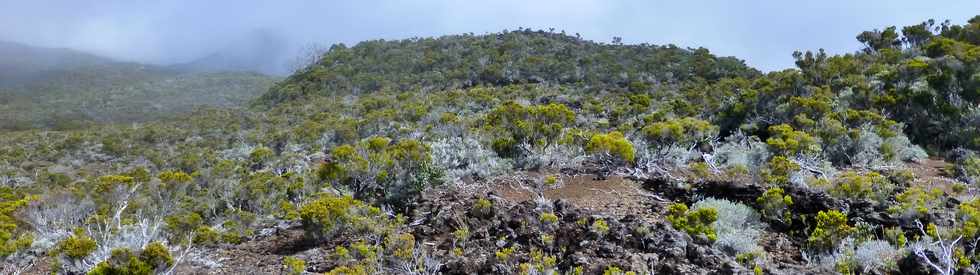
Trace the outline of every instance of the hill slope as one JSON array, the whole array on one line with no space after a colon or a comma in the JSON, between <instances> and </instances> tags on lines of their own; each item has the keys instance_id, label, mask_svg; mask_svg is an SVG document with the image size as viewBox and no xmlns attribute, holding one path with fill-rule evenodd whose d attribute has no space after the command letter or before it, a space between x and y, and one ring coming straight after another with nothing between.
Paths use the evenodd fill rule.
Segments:
<instances>
[{"instance_id":1,"label":"hill slope","mask_svg":"<svg viewBox=\"0 0 980 275\"><path fill-rule=\"evenodd\" d=\"M113 61L109 59L68 50L38 48L17 44L5 43L0 45L0 56L17 56L0 62L0 129L17 130L36 128L50 128L63 129L85 127L85 123L113 123L146 121L188 112L195 107L209 106L216 107L230 107L242 105L268 89L276 79L255 73L237 72L221 73L185 72L166 67L144 64Z\"/></svg>"},{"instance_id":2,"label":"hill slope","mask_svg":"<svg viewBox=\"0 0 980 275\"><path fill-rule=\"evenodd\" d=\"M0 256L7 268L25 268L32 274L125 273L129 271L195 273L468 274L652 274L858 274L970 273L980 257L980 187L978 72L980 68L980 16L962 25L933 23L864 32L856 37L865 46L852 54L830 56L821 51L795 52L796 68L762 75L733 58L716 58L706 51L644 45L603 45L556 33L529 31L392 41L370 41L348 48L339 44L316 63L275 85L250 108L205 108L170 119L130 125L96 125L75 130L0 132Z\"/></svg>"},{"instance_id":3,"label":"hill slope","mask_svg":"<svg viewBox=\"0 0 980 275\"><path fill-rule=\"evenodd\" d=\"M602 44L562 34L528 30L486 35L461 35L391 41L380 40L363 42L349 48L344 45L335 45L316 63L293 75L262 97L262 102L273 103L331 93L347 93L358 94L385 89L400 90L440 90L481 85L500 85L526 83L547 83L591 87L596 89L623 88L640 88L651 85L669 85L697 79L711 81L727 77L750 77L758 75L758 71L745 65L743 61L730 57L716 57L704 49L684 49L673 46Z\"/></svg>"},{"instance_id":4,"label":"hill slope","mask_svg":"<svg viewBox=\"0 0 980 275\"><path fill-rule=\"evenodd\" d=\"M0 41L0 83L0 87L10 86L29 81L39 73L54 70L69 70L81 67L112 63L113 60L68 49L40 48L12 42Z\"/></svg>"}]
</instances>

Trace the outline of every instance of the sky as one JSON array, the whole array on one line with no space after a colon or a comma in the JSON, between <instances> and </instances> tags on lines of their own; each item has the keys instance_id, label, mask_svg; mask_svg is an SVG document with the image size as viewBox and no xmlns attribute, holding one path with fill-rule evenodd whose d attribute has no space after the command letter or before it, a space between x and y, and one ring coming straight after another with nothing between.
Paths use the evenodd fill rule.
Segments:
<instances>
[{"instance_id":1,"label":"sky","mask_svg":"<svg viewBox=\"0 0 980 275\"><path fill-rule=\"evenodd\" d=\"M854 38L859 32L894 25L912 25L930 18L961 24L980 13L980 0L927 1L921 0L869 0L791 1L783 0L651 1L579 0L416 1L212 0L164 0L152 1L130 0L0 0L0 39L45 47L71 48L121 60L160 64L171 64L191 61L216 52L246 47L260 36L266 41L273 40L280 46L268 48L278 66L284 66L303 50L314 45L325 47L340 42L352 45L359 41L374 39L396 39L464 33L479 34L524 28L563 30L570 34L578 33L587 39L609 43L614 36L622 37L624 43L673 44L684 47L704 47L719 55L735 56L766 72L793 67L792 51L822 48L833 54L857 51L861 46Z\"/></svg>"}]
</instances>

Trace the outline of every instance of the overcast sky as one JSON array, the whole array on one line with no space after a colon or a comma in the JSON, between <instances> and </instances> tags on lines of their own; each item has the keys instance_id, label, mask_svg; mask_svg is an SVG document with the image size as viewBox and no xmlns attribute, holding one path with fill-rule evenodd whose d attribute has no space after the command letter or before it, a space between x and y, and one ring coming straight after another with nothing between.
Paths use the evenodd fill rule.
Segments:
<instances>
[{"instance_id":1,"label":"overcast sky","mask_svg":"<svg viewBox=\"0 0 980 275\"><path fill-rule=\"evenodd\" d=\"M614 36L622 36L625 43L674 44L687 47L704 46L716 54L744 58L748 64L767 71L791 67L793 50L823 48L833 53L851 52L861 47L853 38L861 31L892 25L910 25L932 18L947 19L959 24L980 13L980 0L935 1L917 0L864 1L846 0L824 1L751 1L723 0L639 1L585 0L546 1L524 0L478 1L328 1L298 0L261 1L249 0L173 0L151 1L123 0L0 0L0 39L49 47L67 47L124 60L164 64L188 61L228 47L259 31L280 40L285 46L282 51L294 55L300 46L314 44L328 45L340 42L351 44L364 40L377 38L392 39L471 32L479 34L521 27L564 30L570 34L579 33L587 39L608 42Z\"/></svg>"}]
</instances>

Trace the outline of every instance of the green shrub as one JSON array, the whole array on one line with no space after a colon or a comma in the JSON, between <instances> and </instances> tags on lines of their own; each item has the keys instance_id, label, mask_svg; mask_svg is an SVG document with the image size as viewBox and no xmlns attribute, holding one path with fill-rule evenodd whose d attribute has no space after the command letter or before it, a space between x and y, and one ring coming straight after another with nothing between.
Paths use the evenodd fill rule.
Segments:
<instances>
[{"instance_id":1,"label":"green shrub","mask_svg":"<svg viewBox=\"0 0 980 275\"><path fill-rule=\"evenodd\" d=\"M250 164L255 168L260 168L268 161L274 156L274 152L268 147L261 146L254 149L250 152L248 160Z\"/></svg>"},{"instance_id":2,"label":"green shrub","mask_svg":"<svg viewBox=\"0 0 980 275\"><path fill-rule=\"evenodd\" d=\"M294 275L298 275L303 273L306 269L306 263L304 260L291 256L287 256L283 258L283 266L285 269L287 274Z\"/></svg>"},{"instance_id":3,"label":"green shrub","mask_svg":"<svg viewBox=\"0 0 980 275\"><path fill-rule=\"evenodd\" d=\"M768 127L771 137L765 141L775 153L790 156L801 154L811 154L821 152L820 146L816 138L813 137L805 132L794 130L793 127L787 124L781 124Z\"/></svg>"},{"instance_id":4,"label":"green shrub","mask_svg":"<svg viewBox=\"0 0 980 275\"><path fill-rule=\"evenodd\" d=\"M641 132L651 145L663 150L672 145L676 146L687 147L692 144L705 141L718 135L719 128L707 121L691 117L684 117L684 118L652 123L642 128Z\"/></svg>"},{"instance_id":5,"label":"green shrub","mask_svg":"<svg viewBox=\"0 0 980 275\"><path fill-rule=\"evenodd\" d=\"M791 220L792 213L790 211L789 207L793 205L792 197L784 194L784 190L779 187L771 187L764 192L761 196L756 199L756 203L760 206L762 215L767 218L787 222Z\"/></svg>"},{"instance_id":6,"label":"green shrub","mask_svg":"<svg viewBox=\"0 0 980 275\"><path fill-rule=\"evenodd\" d=\"M703 179L711 175L711 170L708 164L704 162L698 161L700 162L696 162L689 164L689 168L690 168L692 173L697 177L701 179Z\"/></svg>"},{"instance_id":7,"label":"green shrub","mask_svg":"<svg viewBox=\"0 0 980 275\"><path fill-rule=\"evenodd\" d=\"M406 261L412 258L415 250L416 241L414 235L407 233L402 233L398 234L390 235L385 239L385 249L389 252L388 254Z\"/></svg>"},{"instance_id":8,"label":"green shrub","mask_svg":"<svg viewBox=\"0 0 980 275\"><path fill-rule=\"evenodd\" d=\"M188 183L192 181L193 177L185 172L179 171L166 171L159 173L158 178L165 183L170 184L179 184Z\"/></svg>"},{"instance_id":9,"label":"green shrub","mask_svg":"<svg viewBox=\"0 0 980 275\"><path fill-rule=\"evenodd\" d=\"M959 233L963 235L964 238L971 239L976 238L980 233L980 199L975 198L961 203L958 208L957 216L961 223Z\"/></svg>"},{"instance_id":10,"label":"green shrub","mask_svg":"<svg viewBox=\"0 0 980 275\"><path fill-rule=\"evenodd\" d=\"M15 211L23 207L36 198L29 196L23 196L19 195L12 189L8 187L0 187L0 257L4 257L22 249L29 247L33 241L33 236L29 233L18 232L19 222L13 215Z\"/></svg>"},{"instance_id":11,"label":"green shrub","mask_svg":"<svg viewBox=\"0 0 980 275\"><path fill-rule=\"evenodd\" d=\"M97 265L87 274L91 275L141 275L160 274L174 264L168 249L162 243L156 242L152 242L145 247L138 255L130 250L125 248L119 248L112 250L110 257Z\"/></svg>"},{"instance_id":12,"label":"green shrub","mask_svg":"<svg viewBox=\"0 0 980 275\"><path fill-rule=\"evenodd\" d=\"M331 150L329 161L321 164L317 174L319 179L330 184L337 190L345 191L357 199L403 207L416 198L424 189L441 183L442 171L431 164L430 148L418 140L412 139L403 139L396 142L384 137L374 136L355 144L348 144L335 147Z\"/></svg>"},{"instance_id":13,"label":"green shrub","mask_svg":"<svg viewBox=\"0 0 980 275\"><path fill-rule=\"evenodd\" d=\"M493 215L493 202L488 199L484 198L478 198L473 204L471 209L471 213L479 217L489 217Z\"/></svg>"},{"instance_id":14,"label":"green shrub","mask_svg":"<svg viewBox=\"0 0 980 275\"><path fill-rule=\"evenodd\" d=\"M605 220L602 219L597 217L590 227L590 230L600 236L604 236L609 231L609 227Z\"/></svg>"},{"instance_id":15,"label":"green shrub","mask_svg":"<svg viewBox=\"0 0 980 275\"><path fill-rule=\"evenodd\" d=\"M776 155L769 160L768 165L762 172L762 175L766 182L777 185L786 185L790 183L790 175L802 169L799 165L784 156Z\"/></svg>"},{"instance_id":16,"label":"green shrub","mask_svg":"<svg viewBox=\"0 0 980 275\"><path fill-rule=\"evenodd\" d=\"M335 232L343 230L350 230L354 233L362 232L375 234L391 230L388 217L378 208L366 204L349 196L338 196L330 194L322 194L316 199L304 205L300 210L300 215L302 222L310 236L320 239L332 236Z\"/></svg>"},{"instance_id":17,"label":"green shrub","mask_svg":"<svg viewBox=\"0 0 980 275\"><path fill-rule=\"evenodd\" d=\"M118 275L122 274L129 275L149 275L154 274L153 267L143 261L129 249L123 248L118 248L112 250L109 258L95 266L88 274L91 275Z\"/></svg>"},{"instance_id":18,"label":"green shrub","mask_svg":"<svg viewBox=\"0 0 980 275\"><path fill-rule=\"evenodd\" d=\"M168 248L159 241L149 243L145 246L139 256L140 260L148 264L158 271L173 265L174 261Z\"/></svg>"},{"instance_id":19,"label":"green shrub","mask_svg":"<svg viewBox=\"0 0 980 275\"><path fill-rule=\"evenodd\" d=\"M693 236L703 235L711 241L715 241L717 237L716 233L711 225L717 220L718 214L717 210L713 208L702 208L692 211L689 210L688 206L682 203L672 203L668 208L668 214L667 218L674 228L678 230L683 231Z\"/></svg>"},{"instance_id":20,"label":"green shrub","mask_svg":"<svg viewBox=\"0 0 980 275\"><path fill-rule=\"evenodd\" d=\"M555 186L558 182L558 177L554 175L549 175L545 177L543 181L544 185L550 187Z\"/></svg>"},{"instance_id":21,"label":"green shrub","mask_svg":"<svg viewBox=\"0 0 980 275\"><path fill-rule=\"evenodd\" d=\"M891 227L886 229L885 229L884 233L885 237L890 243L899 248L904 247L907 243L907 238L904 232L901 227Z\"/></svg>"},{"instance_id":22,"label":"green shrub","mask_svg":"<svg viewBox=\"0 0 980 275\"><path fill-rule=\"evenodd\" d=\"M201 227L204 223L203 217L199 214L195 212L185 212L179 213L164 218L165 226L169 233L171 238L170 240L178 242L183 241L185 237L193 233Z\"/></svg>"},{"instance_id":23,"label":"green shrub","mask_svg":"<svg viewBox=\"0 0 980 275\"><path fill-rule=\"evenodd\" d=\"M913 217L921 217L928 215L929 211L940 204L942 200L938 200L943 196L943 191L938 188L934 188L927 190L920 186L913 186L898 194L895 197L897 204L889 208L889 212L907 215Z\"/></svg>"},{"instance_id":24,"label":"green shrub","mask_svg":"<svg viewBox=\"0 0 980 275\"><path fill-rule=\"evenodd\" d=\"M848 171L839 176L839 180L829 192L836 197L852 199L872 199L882 201L889 195L895 186L885 177L876 172L869 172L862 174L852 171Z\"/></svg>"},{"instance_id":25,"label":"green shrub","mask_svg":"<svg viewBox=\"0 0 980 275\"><path fill-rule=\"evenodd\" d=\"M602 274L605 275L636 275L636 273L632 271L624 271L620 268L616 266L612 265L611 265L604 269L604 270Z\"/></svg>"},{"instance_id":26,"label":"green shrub","mask_svg":"<svg viewBox=\"0 0 980 275\"><path fill-rule=\"evenodd\" d=\"M819 211L815 218L817 223L811 232L807 243L818 249L833 249L842 240L849 236L856 231L854 227L847 224L848 220L845 214L837 210Z\"/></svg>"},{"instance_id":27,"label":"green shrub","mask_svg":"<svg viewBox=\"0 0 980 275\"><path fill-rule=\"evenodd\" d=\"M378 245L372 245L368 244L363 241L359 241L346 247L339 246L335 248L334 257L348 263L338 267L325 274L348 275L356 274L361 275L376 274L380 273L381 265L379 252L384 249Z\"/></svg>"},{"instance_id":28,"label":"green shrub","mask_svg":"<svg viewBox=\"0 0 980 275\"><path fill-rule=\"evenodd\" d=\"M513 146L524 142L536 147L546 147L556 144L565 129L575 123L575 112L563 104L551 103L544 105L537 105L525 106L513 101L508 101L492 109L486 116L487 125L493 125L499 131L504 133L512 142L501 143L498 148L498 144L494 141L494 149L500 149L497 153L509 151L504 145L509 144Z\"/></svg>"},{"instance_id":29,"label":"green shrub","mask_svg":"<svg viewBox=\"0 0 980 275\"><path fill-rule=\"evenodd\" d=\"M615 158L630 163L634 162L635 154L633 145L618 130L607 134L597 134L592 136L585 148L587 152L598 155L603 159L608 159Z\"/></svg>"},{"instance_id":30,"label":"green shrub","mask_svg":"<svg viewBox=\"0 0 980 275\"><path fill-rule=\"evenodd\" d=\"M909 186L915 182L916 176L912 170L908 169L901 169L899 170L895 170L891 171L888 175L889 180L893 181L897 184L904 186Z\"/></svg>"},{"instance_id":31,"label":"green shrub","mask_svg":"<svg viewBox=\"0 0 980 275\"><path fill-rule=\"evenodd\" d=\"M75 230L74 234L63 240L58 244L57 249L60 253L71 259L78 260L85 258L92 253L96 249L97 245L96 241L87 235L81 228Z\"/></svg>"},{"instance_id":32,"label":"green shrub","mask_svg":"<svg viewBox=\"0 0 980 275\"><path fill-rule=\"evenodd\" d=\"M542 223L549 224L554 224L558 222L559 220L558 215L557 217L554 213L548 212L542 212L539 217L539 219Z\"/></svg>"},{"instance_id":33,"label":"green shrub","mask_svg":"<svg viewBox=\"0 0 980 275\"><path fill-rule=\"evenodd\" d=\"M970 179L975 182L980 182L980 157L971 157L964 160L960 166L962 176L966 177Z\"/></svg>"},{"instance_id":34,"label":"green shrub","mask_svg":"<svg viewBox=\"0 0 980 275\"><path fill-rule=\"evenodd\" d=\"M197 228L194 235L193 243L197 245L204 245L204 246L217 244L221 241L219 233L209 226L202 225Z\"/></svg>"},{"instance_id":35,"label":"green shrub","mask_svg":"<svg viewBox=\"0 0 980 275\"><path fill-rule=\"evenodd\" d=\"M454 243L458 243L461 244L465 243L465 241L469 239L470 235L470 232L468 227L464 226L457 229L453 232L453 237Z\"/></svg>"}]
</instances>

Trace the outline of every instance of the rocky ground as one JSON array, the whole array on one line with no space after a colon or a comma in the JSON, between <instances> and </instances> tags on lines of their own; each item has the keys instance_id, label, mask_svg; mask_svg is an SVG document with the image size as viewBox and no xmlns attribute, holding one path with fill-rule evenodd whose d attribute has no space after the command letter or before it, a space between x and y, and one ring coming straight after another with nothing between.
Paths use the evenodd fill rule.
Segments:
<instances>
[{"instance_id":1,"label":"rocky ground","mask_svg":"<svg viewBox=\"0 0 980 275\"><path fill-rule=\"evenodd\" d=\"M561 263L562 270L577 266L597 268L584 270L587 274L602 273L601 267L610 265L662 274L702 274L711 273L734 274L753 272L735 262L734 258L711 247L706 240L697 240L672 228L663 217L668 199L678 195L660 190L653 181L646 183L617 176L600 179L592 175L562 175L559 185L543 192L543 200L518 176L498 181L482 187L469 189L447 188L430 192L416 208L410 222L413 234L420 243L443 253L436 256L444 260L442 272L446 274L477 274L500 273L502 266L515 263L502 263L494 257L495 251L507 247L535 248L562 254L569 261ZM188 258L187 262L176 270L179 274L278 274L284 271L281 264L283 256L294 256L307 261L307 272L322 273L335 266L326 259L333 246L329 244L313 245L304 238L303 230L298 223L282 225L267 236L257 238L240 245L206 248ZM797 249L785 235L770 232L764 239L764 243L773 254L776 264L766 271L774 273L786 273L803 269ZM466 241L462 255L453 255L453 232L460 227L469 228L471 237ZM473 213L471 205L479 198L488 198L494 203L491 213ZM561 219L555 224L546 224L537 217L545 207ZM599 235L588 228L600 218L608 224L608 232ZM555 237L551 244L541 242L540 234L549 232ZM515 259L528 256L516 254Z\"/></svg>"},{"instance_id":2,"label":"rocky ground","mask_svg":"<svg viewBox=\"0 0 980 275\"><path fill-rule=\"evenodd\" d=\"M425 194L408 219L409 229L420 245L426 246L441 263L440 272L444 274L500 274L532 256L525 251L542 251L566 260L557 263L559 271L581 266L586 274L602 273L601 267L613 265L642 273L675 274L752 274L754 270L744 267L731 255L712 247L709 242L676 230L665 220L666 206L672 202L692 203L701 198L712 197L750 204L764 192L763 188L741 180L701 179L687 188L681 188L664 178L641 179L618 175L602 177L587 173L569 173L565 171L552 186L542 186L530 179L540 177L541 172L530 172L493 180L488 183L438 187ZM259 233L257 237L240 244L198 248L186 255L181 264L174 270L174 274L286 274L282 259L287 255L306 260L306 273L324 273L339 265L328 257L335 247L350 241L340 237L319 243L308 240L299 222L283 222ZM807 264L800 251L800 244L805 242L805 234L800 234L806 221L795 221L788 223L770 222L759 243L768 253L768 264L761 270L768 274L797 274L820 273ZM865 201L849 201L832 198L823 193L804 189L787 188L787 192L795 198L793 213L811 214L830 209L846 210L851 219L889 226L896 225L912 229L912 222L891 216L881 207ZM944 185L943 161L931 160L912 165L918 179L912 185ZM907 257L900 264L901 273L927 274L929 269L915 257ZM482 197L492 202L492 209L485 211L476 210L473 206ZM494 254L512 246L517 252L506 261ZM459 242L453 233L461 228L469 228L469 238ZM46 265L42 260L27 274L47 274ZM547 222L539 215L546 212L556 214L558 222ZM608 229L600 233L593 227L598 220L604 221ZM938 223L950 217L934 216L932 220ZM549 235L551 240L543 240L542 235Z\"/></svg>"}]
</instances>

